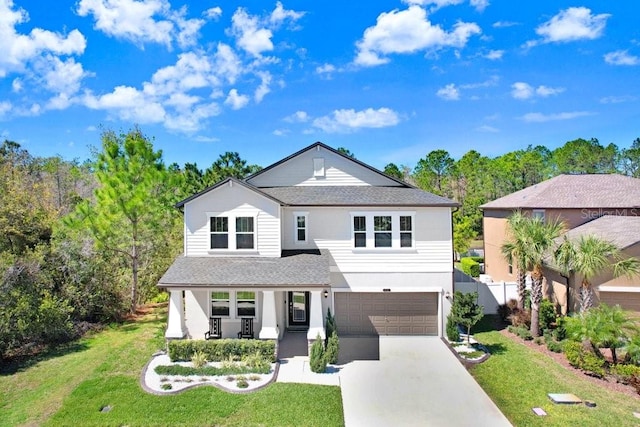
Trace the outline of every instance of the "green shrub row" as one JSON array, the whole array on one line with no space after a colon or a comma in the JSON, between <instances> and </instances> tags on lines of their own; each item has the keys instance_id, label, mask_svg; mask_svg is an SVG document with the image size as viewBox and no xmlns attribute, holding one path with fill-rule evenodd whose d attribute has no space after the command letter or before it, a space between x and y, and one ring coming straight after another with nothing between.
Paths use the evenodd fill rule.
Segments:
<instances>
[{"instance_id":1,"label":"green shrub row","mask_svg":"<svg viewBox=\"0 0 640 427\"><path fill-rule=\"evenodd\" d=\"M260 370L249 366L237 364L233 366L216 367L212 366L205 366L198 368L179 365L160 365L155 368L155 372L160 375L198 376L209 376L232 375L248 374L252 373L261 374L267 374L270 372L270 368Z\"/></svg>"},{"instance_id":2,"label":"green shrub row","mask_svg":"<svg viewBox=\"0 0 640 427\"><path fill-rule=\"evenodd\" d=\"M479 277L480 273L480 262L484 262L482 257L463 257L460 261L460 265L463 272L468 275L474 277Z\"/></svg>"},{"instance_id":3,"label":"green shrub row","mask_svg":"<svg viewBox=\"0 0 640 427\"><path fill-rule=\"evenodd\" d=\"M238 339L221 339L219 340L173 340L168 342L168 353L171 361L190 361L196 352L201 352L205 354L207 362L215 362L229 360L242 360L245 356L259 353L266 361L275 362L276 358L274 340Z\"/></svg>"},{"instance_id":4,"label":"green shrub row","mask_svg":"<svg viewBox=\"0 0 640 427\"><path fill-rule=\"evenodd\" d=\"M571 365L582 370L586 373L593 376L601 378L605 376L606 372L605 369L606 361L601 357L599 357L590 351L585 350L582 344L576 341L570 341L564 344L564 352L567 359Z\"/></svg>"},{"instance_id":5,"label":"green shrub row","mask_svg":"<svg viewBox=\"0 0 640 427\"><path fill-rule=\"evenodd\" d=\"M610 373L616 378L618 382L625 384L629 384L632 378L633 377L640 378L640 366L629 364L617 364L610 367Z\"/></svg>"},{"instance_id":6,"label":"green shrub row","mask_svg":"<svg viewBox=\"0 0 640 427\"><path fill-rule=\"evenodd\" d=\"M525 340L532 340L533 338L529 329L525 326L508 326L508 331L518 336L522 339Z\"/></svg>"}]
</instances>

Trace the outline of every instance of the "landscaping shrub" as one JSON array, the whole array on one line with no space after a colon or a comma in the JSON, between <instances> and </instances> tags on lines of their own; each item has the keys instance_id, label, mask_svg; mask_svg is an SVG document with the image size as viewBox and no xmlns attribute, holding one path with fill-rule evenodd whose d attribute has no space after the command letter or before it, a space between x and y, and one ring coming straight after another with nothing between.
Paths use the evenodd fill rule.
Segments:
<instances>
[{"instance_id":1,"label":"landscaping shrub","mask_svg":"<svg viewBox=\"0 0 640 427\"><path fill-rule=\"evenodd\" d=\"M326 346L325 353L326 360L328 364L335 364L338 362L339 346L339 341L338 336L335 329L328 338Z\"/></svg>"},{"instance_id":2,"label":"landscaping shrub","mask_svg":"<svg viewBox=\"0 0 640 427\"><path fill-rule=\"evenodd\" d=\"M310 353L310 367L313 372L317 373L321 373L325 372L327 363L325 355L324 344L322 339L319 334L318 334L316 339L312 345Z\"/></svg>"},{"instance_id":3,"label":"landscaping shrub","mask_svg":"<svg viewBox=\"0 0 640 427\"><path fill-rule=\"evenodd\" d=\"M573 366L582 370L587 374L602 378L606 373L605 369L606 363L602 357L599 357L590 351L585 350L584 346L580 343L576 341L570 341L564 344L564 352L569 363Z\"/></svg>"},{"instance_id":4,"label":"landscaping shrub","mask_svg":"<svg viewBox=\"0 0 640 427\"><path fill-rule=\"evenodd\" d=\"M629 364L616 364L610 367L610 374L614 376L618 382L625 384L629 384L631 379L633 376L640 377L640 366Z\"/></svg>"},{"instance_id":5,"label":"landscaping shrub","mask_svg":"<svg viewBox=\"0 0 640 427\"><path fill-rule=\"evenodd\" d=\"M524 340L532 340L533 338L529 329L525 326L513 326L508 329L508 330Z\"/></svg>"},{"instance_id":6,"label":"landscaping shrub","mask_svg":"<svg viewBox=\"0 0 640 427\"><path fill-rule=\"evenodd\" d=\"M539 311L539 324L540 330L544 332L545 330L549 329L552 324L556 321L556 314L555 307L553 303L547 299L543 299L540 304Z\"/></svg>"},{"instance_id":7,"label":"landscaping shrub","mask_svg":"<svg viewBox=\"0 0 640 427\"><path fill-rule=\"evenodd\" d=\"M168 344L168 353L171 361L189 361L195 352L203 352L208 361L213 362L228 360L230 357L234 360L241 360L244 356L258 352L268 361L274 362L276 358L275 351L275 341L271 340L235 339L222 339L220 340L171 340Z\"/></svg>"},{"instance_id":8,"label":"landscaping shrub","mask_svg":"<svg viewBox=\"0 0 640 427\"><path fill-rule=\"evenodd\" d=\"M476 260L484 260L480 257L463 257L460 261L460 265L463 272L468 275L474 277L479 277L480 273L480 263Z\"/></svg>"},{"instance_id":9,"label":"landscaping shrub","mask_svg":"<svg viewBox=\"0 0 640 427\"><path fill-rule=\"evenodd\" d=\"M191 359L192 364L193 363L194 368L199 368L205 365L207 362L206 356L204 352L200 351L195 351Z\"/></svg>"},{"instance_id":10,"label":"landscaping shrub","mask_svg":"<svg viewBox=\"0 0 640 427\"><path fill-rule=\"evenodd\" d=\"M559 342L551 338L546 340L545 341L548 350L553 352L556 353L562 353L563 351L564 346L564 342Z\"/></svg>"},{"instance_id":11,"label":"landscaping shrub","mask_svg":"<svg viewBox=\"0 0 640 427\"><path fill-rule=\"evenodd\" d=\"M446 330L447 337L450 342L456 342L460 341L460 335L457 324L453 319L451 314L450 313L447 317Z\"/></svg>"},{"instance_id":12,"label":"landscaping shrub","mask_svg":"<svg viewBox=\"0 0 640 427\"><path fill-rule=\"evenodd\" d=\"M330 308L328 308L325 323L326 336L326 340L325 344L329 343L328 342L328 339L332 336L334 332L337 332L337 327L335 322L335 318L332 314Z\"/></svg>"},{"instance_id":13,"label":"landscaping shrub","mask_svg":"<svg viewBox=\"0 0 640 427\"><path fill-rule=\"evenodd\" d=\"M247 355L243 358L243 363L255 371L252 372L269 372L270 368L270 361L265 359L265 357L259 352L255 352L255 353Z\"/></svg>"},{"instance_id":14,"label":"landscaping shrub","mask_svg":"<svg viewBox=\"0 0 640 427\"><path fill-rule=\"evenodd\" d=\"M180 365L160 365L155 368L155 372L160 375L199 376L208 376L231 375L247 374L251 373L260 374L268 374L271 369L270 365L263 366L258 368L236 363L233 365L226 365L222 367L217 367L208 365L198 368Z\"/></svg>"},{"instance_id":15,"label":"landscaping shrub","mask_svg":"<svg viewBox=\"0 0 640 427\"><path fill-rule=\"evenodd\" d=\"M520 327L530 328L531 320L531 315L530 311L526 310L522 310L517 308L513 309L509 319L513 326Z\"/></svg>"},{"instance_id":16,"label":"landscaping shrub","mask_svg":"<svg viewBox=\"0 0 640 427\"><path fill-rule=\"evenodd\" d=\"M557 318L556 319L556 326L552 333L553 338L557 341L562 341L566 339L567 338L567 334L565 326L566 322L566 317L559 317Z\"/></svg>"}]
</instances>

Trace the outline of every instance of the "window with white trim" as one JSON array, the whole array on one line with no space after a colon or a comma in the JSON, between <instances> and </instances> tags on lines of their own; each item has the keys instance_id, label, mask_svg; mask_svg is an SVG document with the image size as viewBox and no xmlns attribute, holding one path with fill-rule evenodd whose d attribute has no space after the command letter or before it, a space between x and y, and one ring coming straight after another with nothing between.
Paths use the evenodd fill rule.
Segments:
<instances>
[{"instance_id":1,"label":"window with white trim","mask_svg":"<svg viewBox=\"0 0 640 427\"><path fill-rule=\"evenodd\" d=\"M254 217L236 217L236 249L254 249Z\"/></svg>"},{"instance_id":2,"label":"window with white trim","mask_svg":"<svg viewBox=\"0 0 640 427\"><path fill-rule=\"evenodd\" d=\"M237 317L255 317L256 313L256 301L255 292L247 291L238 291L236 295Z\"/></svg>"},{"instance_id":3,"label":"window with white trim","mask_svg":"<svg viewBox=\"0 0 640 427\"><path fill-rule=\"evenodd\" d=\"M210 230L211 234L210 247L212 249L228 249L228 240L229 235L228 228L228 217L212 217L210 223Z\"/></svg>"},{"instance_id":4,"label":"window with white trim","mask_svg":"<svg viewBox=\"0 0 640 427\"><path fill-rule=\"evenodd\" d=\"M532 218L538 218L542 221L546 220L545 219L545 210L543 209L533 209L531 214Z\"/></svg>"},{"instance_id":5,"label":"window with white trim","mask_svg":"<svg viewBox=\"0 0 640 427\"><path fill-rule=\"evenodd\" d=\"M211 317L228 317L230 312L230 303L229 292L221 291L212 291L211 294Z\"/></svg>"},{"instance_id":6,"label":"window with white trim","mask_svg":"<svg viewBox=\"0 0 640 427\"><path fill-rule=\"evenodd\" d=\"M295 243L306 243L308 235L308 212L294 212L294 239Z\"/></svg>"},{"instance_id":7,"label":"window with white trim","mask_svg":"<svg viewBox=\"0 0 640 427\"><path fill-rule=\"evenodd\" d=\"M412 249L415 245L415 212L394 212L351 212L352 220L352 231L353 247L357 249L364 249L368 248L375 249Z\"/></svg>"},{"instance_id":8,"label":"window with white trim","mask_svg":"<svg viewBox=\"0 0 640 427\"><path fill-rule=\"evenodd\" d=\"M366 216L353 216L353 230L354 248L362 248L366 247L367 236L366 227Z\"/></svg>"}]
</instances>

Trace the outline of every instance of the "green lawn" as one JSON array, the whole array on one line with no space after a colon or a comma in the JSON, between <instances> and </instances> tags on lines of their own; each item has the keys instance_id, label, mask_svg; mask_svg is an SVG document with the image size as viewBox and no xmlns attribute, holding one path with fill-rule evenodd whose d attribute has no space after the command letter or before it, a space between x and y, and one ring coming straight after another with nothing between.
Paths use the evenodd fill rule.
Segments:
<instances>
[{"instance_id":1,"label":"green lawn","mask_svg":"<svg viewBox=\"0 0 640 427\"><path fill-rule=\"evenodd\" d=\"M471 369L471 373L514 426L631 426L640 425L640 419L634 418L633 411L640 412L640 398L635 398L600 387L560 365L548 356L531 349L502 335L496 331L487 331L474 334L477 339L489 347L493 354L487 361ZM551 402L546 393L572 393L584 400L590 400L598 405L594 408L589 408L584 405L558 405ZM532 407L541 407L548 415L544 417L536 416L532 411Z\"/></svg>"},{"instance_id":2,"label":"green lawn","mask_svg":"<svg viewBox=\"0 0 640 427\"><path fill-rule=\"evenodd\" d=\"M285 426L307 425L339 426L344 424L340 391L339 387L275 383L258 392L249 394L230 394L211 387L201 387L170 396L156 396L144 392L139 385L141 370L153 352L163 345L162 331L166 323L166 316L162 312L146 316L142 320L110 328L91 337L42 357L26 366L4 366L0 372L0 426L29 425L119 425L142 426L156 425ZM113 409L103 414L99 409L109 404Z\"/></svg>"}]
</instances>

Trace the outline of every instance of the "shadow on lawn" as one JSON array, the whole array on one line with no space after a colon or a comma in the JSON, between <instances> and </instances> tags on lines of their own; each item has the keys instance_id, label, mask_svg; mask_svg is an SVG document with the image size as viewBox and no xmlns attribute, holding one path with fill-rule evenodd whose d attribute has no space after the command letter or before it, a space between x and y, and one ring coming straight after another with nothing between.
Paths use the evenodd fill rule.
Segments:
<instances>
[{"instance_id":1,"label":"shadow on lawn","mask_svg":"<svg viewBox=\"0 0 640 427\"><path fill-rule=\"evenodd\" d=\"M507 325L506 325L498 315L489 314L484 316L472 329L472 333L478 333L494 331L499 331L505 329Z\"/></svg>"},{"instance_id":2,"label":"shadow on lawn","mask_svg":"<svg viewBox=\"0 0 640 427\"><path fill-rule=\"evenodd\" d=\"M85 341L75 341L69 343L57 345L55 348L42 349L42 347L38 353L17 356L9 359L3 359L0 365L0 376L8 376L25 370L39 363L40 362L70 354L87 350L89 347Z\"/></svg>"},{"instance_id":3,"label":"shadow on lawn","mask_svg":"<svg viewBox=\"0 0 640 427\"><path fill-rule=\"evenodd\" d=\"M498 355L503 354L507 352L507 348L504 344L498 343L494 344L483 344L483 345L488 351L491 355Z\"/></svg>"}]
</instances>

